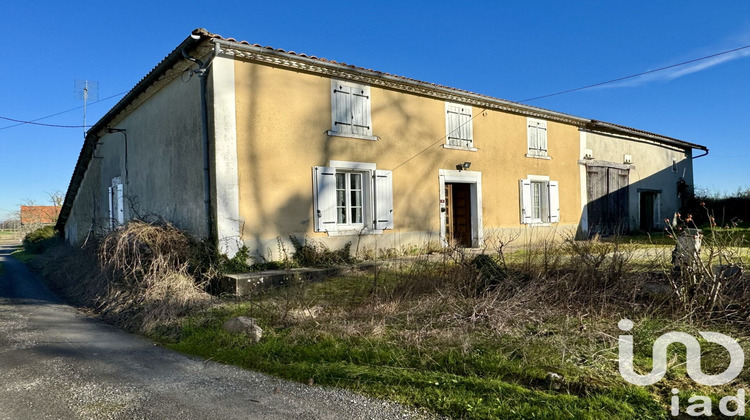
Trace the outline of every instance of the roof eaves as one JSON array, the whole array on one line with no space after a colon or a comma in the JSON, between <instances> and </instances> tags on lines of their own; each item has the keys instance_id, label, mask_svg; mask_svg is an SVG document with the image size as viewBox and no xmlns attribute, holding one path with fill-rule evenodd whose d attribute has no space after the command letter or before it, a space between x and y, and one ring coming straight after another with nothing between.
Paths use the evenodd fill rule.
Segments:
<instances>
[{"instance_id":1,"label":"roof eaves","mask_svg":"<svg viewBox=\"0 0 750 420\"><path fill-rule=\"evenodd\" d=\"M73 173L55 228L62 232L69 217L72 206L85 174L87 168L93 156L98 134L104 130L112 120L149 87L158 81L163 74L177 63L183 59L182 51L194 47L207 39L212 38L211 34L204 29L196 29L179 45L148 73L119 101L98 121L88 130Z\"/></svg>"},{"instance_id":2,"label":"roof eaves","mask_svg":"<svg viewBox=\"0 0 750 420\"><path fill-rule=\"evenodd\" d=\"M619 134L648 139L656 142L684 148L699 149L697 150L709 151L706 146L688 142L674 138L633 128L616 124L604 122L603 121L591 120L589 124L587 124L585 128L590 131Z\"/></svg>"}]
</instances>

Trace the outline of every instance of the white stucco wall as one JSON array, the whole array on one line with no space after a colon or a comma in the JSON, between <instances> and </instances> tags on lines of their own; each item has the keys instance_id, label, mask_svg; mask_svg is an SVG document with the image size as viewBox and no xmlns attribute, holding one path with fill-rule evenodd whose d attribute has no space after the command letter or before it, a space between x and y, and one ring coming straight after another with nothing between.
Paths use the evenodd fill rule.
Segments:
<instances>
[{"instance_id":1,"label":"white stucco wall","mask_svg":"<svg viewBox=\"0 0 750 420\"><path fill-rule=\"evenodd\" d=\"M102 133L95 154L89 165L72 207L66 226L66 237L73 243L80 243L91 231L100 232L107 230L109 217L108 190L113 177L120 177L124 186L125 206L125 219L162 217L198 237L206 237L207 227L203 201L203 174L199 80L196 76L189 79L178 72L152 87L112 121L108 126L127 130L127 172L125 160L125 136L121 133Z\"/></svg>"},{"instance_id":2,"label":"white stucco wall","mask_svg":"<svg viewBox=\"0 0 750 420\"><path fill-rule=\"evenodd\" d=\"M629 220L631 228L637 228L640 222L639 203L639 190L659 191L658 212L661 218L670 217L680 209L680 199L677 192L677 183L682 178L693 188L692 149L686 150L641 139L582 131L581 140L581 158L584 159L584 150L589 149L593 152L593 160L624 164L626 155L631 156L629 183ZM581 164L582 212L585 220L585 205L587 201L586 175L585 166Z\"/></svg>"}]
</instances>

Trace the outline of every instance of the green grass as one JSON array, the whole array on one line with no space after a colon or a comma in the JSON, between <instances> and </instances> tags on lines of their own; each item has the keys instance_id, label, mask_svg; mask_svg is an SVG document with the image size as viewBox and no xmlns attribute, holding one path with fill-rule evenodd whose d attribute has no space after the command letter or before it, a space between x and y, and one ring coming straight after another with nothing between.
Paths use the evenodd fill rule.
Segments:
<instances>
[{"instance_id":1,"label":"green grass","mask_svg":"<svg viewBox=\"0 0 750 420\"><path fill-rule=\"evenodd\" d=\"M30 252L25 249L21 248L17 250L12 252L11 255L22 263L27 264L35 258L36 256L35 254Z\"/></svg>"},{"instance_id":2,"label":"green grass","mask_svg":"<svg viewBox=\"0 0 750 420\"><path fill-rule=\"evenodd\" d=\"M530 311L527 319L518 318L498 332L489 325L471 324L454 318L465 316L457 301L427 292L416 297L399 297L397 291L403 291L404 273L384 271L378 274L377 292L373 292L374 275L356 275L339 277L323 282L291 286L261 293L248 301L225 303L187 319L178 330L166 330L155 338L174 350L304 383L312 379L317 384L341 387L419 407L454 418L481 419L511 418L630 419L668 418L669 391L673 386L682 390L683 409L687 406L693 384L685 379L684 355L673 348L675 367L666 383L647 388L632 386L621 379L617 371L617 320L624 315L614 313L583 318L561 311L548 314ZM698 327L657 316L630 316L638 323L636 365L650 369L650 350L654 339L668 330L681 330L697 335ZM230 317L242 315L255 317L265 332L260 343L253 344L243 336L229 334L221 330L222 323ZM289 313L318 307L319 315L315 318L295 318ZM729 388L699 390L701 394L719 398L734 391ZM722 359L721 350L707 348L705 363ZM738 338L742 331L727 326L722 332ZM561 375L561 381L548 379L549 372ZM427 270L439 270L440 264L425 264Z\"/></svg>"},{"instance_id":3,"label":"green grass","mask_svg":"<svg viewBox=\"0 0 750 420\"><path fill-rule=\"evenodd\" d=\"M560 390L545 379L547 373L544 364L536 363L541 359L527 359L534 352L549 353L548 348L540 343L529 343L522 355L507 351L521 343L487 341L472 348L469 352L448 345L430 347L402 345L389 338L354 337L344 338L309 330L305 333L289 328L267 329L264 338L256 345L249 344L244 337L231 335L220 330L221 321L231 314L225 311L215 311L209 316L210 321L195 319L184 328L181 339L169 346L173 349L217 361L264 372L303 383L313 379L315 383L342 387L428 409L437 413L457 418L491 419L502 418L623 418L665 418L665 409L646 390L622 384L609 388L593 382L587 383L583 376L562 384Z\"/></svg>"}]
</instances>

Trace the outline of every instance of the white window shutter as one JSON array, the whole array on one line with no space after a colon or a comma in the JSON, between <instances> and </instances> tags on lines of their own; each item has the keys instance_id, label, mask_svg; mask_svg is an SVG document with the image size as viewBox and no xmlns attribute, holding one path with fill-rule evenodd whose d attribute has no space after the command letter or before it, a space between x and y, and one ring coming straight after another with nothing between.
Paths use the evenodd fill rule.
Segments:
<instances>
[{"instance_id":1,"label":"white window shutter","mask_svg":"<svg viewBox=\"0 0 750 420\"><path fill-rule=\"evenodd\" d=\"M461 134L460 139L467 143L462 146L471 146L472 136L471 111L471 107L467 106L463 106L459 108L459 131Z\"/></svg>"},{"instance_id":2,"label":"white window shutter","mask_svg":"<svg viewBox=\"0 0 750 420\"><path fill-rule=\"evenodd\" d=\"M334 82L333 87L332 102L333 124L332 130L337 132L348 133L352 133L352 122L351 89L349 86Z\"/></svg>"},{"instance_id":3,"label":"white window shutter","mask_svg":"<svg viewBox=\"0 0 750 420\"><path fill-rule=\"evenodd\" d=\"M548 201L549 211L549 223L558 223L560 218L559 190L558 185L558 181L548 181L548 191L549 197Z\"/></svg>"},{"instance_id":4,"label":"white window shutter","mask_svg":"<svg viewBox=\"0 0 750 420\"><path fill-rule=\"evenodd\" d=\"M118 184L116 187L116 217L118 225L123 225L125 220L124 217L124 195L123 184Z\"/></svg>"},{"instance_id":5,"label":"white window shutter","mask_svg":"<svg viewBox=\"0 0 750 420\"><path fill-rule=\"evenodd\" d=\"M531 181L528 179L520 179L519 182L520 199L521 209L521 223L527 224L532 222L532 198Z\"/></svg>"},{"instance_id":6,"label":"white window shutter","mask_svg":"<svg viewBox=\"0 0 750 420\"><path fill-rule=\"evenodd\" d=\"M114 222L115 216L113 206L113 202L114 198L113 193L113 187L108 187L108 195L109 217L109 225L110 229L114 228Z\"/></svg>"},{"instance_id":7,"label":"white window shutter","mask_svg":"<svg viewBox=\"0 0 750 420\"><path fill-rule=\"evenodd\" d=\"M375 229L381 230L394 228L393 207L393 198L392 171L384 170L376 170L374 183L375 193Z\"/></svg>"},{"instance_id":8,"label":"white window shutter","mask_svg":"<svg viewBox=\"0 0 750 420\"><path fill-rule=\"evenodd\" d=\"M545 152L547 151L547 126L546 121L539 121L537 126L537 130L538 142L539 149Z\"/></svg>"},{"instance_id":9,"label":"white window shutter","mask_svg":"<svg viewBox=\"0 0 750 420\"><path fill-rule=\"evenodd\" d=\"M446 104L446 127L448 144L452 144L455 145L459 143L457 140L460 136L458 128L459 126L459 116L458 107L454 105Z\"/></svg>"},{"instance_id":10,"label":"white window shutter","mask_svg":"<svg viewBox=\"0 0 750 420\"><path fill-rule=\"evenodd\" d=\"M337 231L336 204L336 172L335 168L329 167L321 167L317 166L313 167L314 197L314 216L313 214L315 232L333 232Z\"/></svg>"},{"instance_id":11,"label":"white window shutter","mask_svg":"<svg viewBox=\"0 0 750 420\"><path fill-rule=\"evenodd\" d=\"M351 98L352 130L353 134L368 135L371 133L369 104L370 105L369 89L365 89L365 87L359 88L351 88Z\"/></svg>"}]
</instances>

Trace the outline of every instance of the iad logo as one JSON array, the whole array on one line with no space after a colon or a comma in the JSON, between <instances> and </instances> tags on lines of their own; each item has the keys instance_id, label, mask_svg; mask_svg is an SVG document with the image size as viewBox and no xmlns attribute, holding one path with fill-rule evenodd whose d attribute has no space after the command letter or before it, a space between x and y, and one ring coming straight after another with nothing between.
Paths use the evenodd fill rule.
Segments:
<instances>
[{"instance_id":1,"label":"iad logo","mask_svg":"<svg viewBox=\"0 0 750 420\"><path fill-rule=\"evenodd\" d=\"M681 332L668 332L657 338L653 344L652 355L653 365L650 373L642 375L636 373L633 364L633 335L619 335L619 370L622 377L627 381L633 384L642 386L651 385L662 379L666 373L667 365L667 348L670 344L679 343L686 347L686 368L688 376L697 383L708 386L713 386L727 384L737 377L741 373L744 363L744 352L738 343L730 337L720 333L712 332L700 332L701 336L708 342L719 344L728 351L730 358L729 366L724 372L713 375L704 374L701 369L701 346L697 339L691 335ZM743 415L745 411L744 390L740 388L736 396L727 396L720 400L720 412L726 416ZM686 414L691 415L711 415L711 401L709 397L701 396L691 396L687 402L701 402L687 407ZM679 415L679 405L678 390L673 389L671 415ZM634 324L631 320L623 319L618 322L619 329L626 332L632 330ZM728 408L728 404L733 401L737 407L733 410Z\"/></svg>"}]
</instances>

